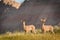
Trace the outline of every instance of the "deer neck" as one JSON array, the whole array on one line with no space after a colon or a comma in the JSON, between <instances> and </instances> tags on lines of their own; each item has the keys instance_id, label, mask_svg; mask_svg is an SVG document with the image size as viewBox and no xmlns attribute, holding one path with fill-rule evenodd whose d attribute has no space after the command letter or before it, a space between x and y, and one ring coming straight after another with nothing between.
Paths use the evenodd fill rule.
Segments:
<instances>
[{"instance_id":1,"label":"deer neck","mask_svg":"<svg viewBox=\"0 0 60 40\"><path fill-rule=\"evenodd\" d=\"M44 28L45 24L44 22L42 26L43 26Z\"/></svg>"},{"instance_id":2,"label":"deer neck","mask_svg":"<svg viewBox=\"0 0 60 40\"><path fill-rule=\"evenodd\" d=\"M23 26L25 30L25 22L23 22Z\"/></svg>"}]
</instances>

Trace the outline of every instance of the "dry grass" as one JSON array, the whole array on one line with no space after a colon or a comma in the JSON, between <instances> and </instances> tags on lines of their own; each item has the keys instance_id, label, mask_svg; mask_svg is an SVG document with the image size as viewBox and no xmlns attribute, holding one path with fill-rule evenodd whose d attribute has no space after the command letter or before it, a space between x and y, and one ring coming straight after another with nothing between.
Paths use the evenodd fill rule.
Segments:
<instances>
[{"instance_id":1,"label":"dry grass","mask_svg":"<svg viewBox=\"0 0 60 40\"><path fill-rule=\"evenodd\" d=\"M60 30L55 30L55 34L49 33L44 34L39 32L39 30L37 31L40 33L35 34L29 33L31 34L26 34L23 32L10 33L8 32L5 34L1 34L0 36L0 40L60 40Z\"/></svg>"}]
</instances>

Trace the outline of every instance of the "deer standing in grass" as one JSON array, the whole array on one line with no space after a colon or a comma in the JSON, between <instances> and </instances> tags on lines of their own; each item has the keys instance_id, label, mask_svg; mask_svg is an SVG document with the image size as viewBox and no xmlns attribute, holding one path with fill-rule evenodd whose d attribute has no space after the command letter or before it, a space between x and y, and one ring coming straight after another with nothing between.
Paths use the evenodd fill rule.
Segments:
<instances>
[{"instance_id":1,"label":"deer standing in grass","mask_svg":"<svg viewBox=\"0 0 60 40\"><path fill-rule=\"evenodd\" d=\"M54 29L52 25L45 25L46 19L46 18L42 19L41 18L42 25L42 29L45 34L47 31L51 31L53 33L55 32L53 31Z\"/></svg>"},{"instance_id":2,"label":"deer standing in grass","mask_svg":"<svg viewBox=\"0 0 60 40\"><path fill-rule=\"evenodd\" d=\"M27 25L26 26L25 21L23 21L23 26L26 33L33 31L32 32L36 33L35 30L35 26L33 25Z\"/></svg>"}]
</instances>

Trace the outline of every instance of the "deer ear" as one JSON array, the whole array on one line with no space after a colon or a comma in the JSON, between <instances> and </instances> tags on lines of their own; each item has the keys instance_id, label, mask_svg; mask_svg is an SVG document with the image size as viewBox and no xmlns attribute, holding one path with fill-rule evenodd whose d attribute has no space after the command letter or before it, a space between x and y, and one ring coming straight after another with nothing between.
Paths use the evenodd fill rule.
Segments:
<instances>
[{"instance_id":1,"label":"deer ear","mask_svg":"<svg viewBox=\"0 0 60 40\"><path fill-rule=\"evenodd\" d=\"M42 18L41 21L43 20Z\"/></svg>"}]
</instances>

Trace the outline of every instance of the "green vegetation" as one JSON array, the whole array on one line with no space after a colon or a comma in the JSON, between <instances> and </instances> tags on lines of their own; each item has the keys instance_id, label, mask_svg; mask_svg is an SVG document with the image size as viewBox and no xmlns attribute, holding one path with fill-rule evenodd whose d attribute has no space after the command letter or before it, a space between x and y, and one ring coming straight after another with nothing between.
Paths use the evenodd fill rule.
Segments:
<instances>
[{"instance_id":1,"label":"green vegetation","mask_svg":"<svg viewBox=\"0 0 60 40\"><path fill-rule=\"evenodd\" d=\"M36 34L30 33L26 34L23 32L13 32L15 33L8 32L4 34L1 34L0 36L0 40L60 40L60 29L55 29L55 34L51 33L50 32L46 33L45 34L40 32L42 30L39 31L39 29L35 31L39 32L37 33Z\"/></svg>"}]
</instances>

